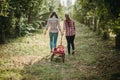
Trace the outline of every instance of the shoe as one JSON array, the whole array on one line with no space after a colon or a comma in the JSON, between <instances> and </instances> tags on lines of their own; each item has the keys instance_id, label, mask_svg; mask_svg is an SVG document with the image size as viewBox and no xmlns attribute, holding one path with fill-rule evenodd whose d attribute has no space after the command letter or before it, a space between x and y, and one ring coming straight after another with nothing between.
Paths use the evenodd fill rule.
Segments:
<instances>
[{"instance_id":1,"label":"shoe","mask_svg":"<svg viewBox=\"0 0 120 80\"><path fill-rule=\"evenodd\" d=\"M67 54L70 55L70 53Z\"/></svg>"},{"instance_id":2,"label":"shoe","mask_svg":"<svg viewBox=\"0 0 120 80\"><path fill-rule=\"evenodd\" d=\"M70 51L68 51L68 55L70 55Z\"/></svg>"},{"instance_id":3,"label":"shoe","mask_svg":"<svg viewBox=\"0 0 120 80\"><path fill-rule=\"evenodd\" d=\"M75 51L74 52L73 50L72 55L74 55Z\"/></svg>"}]
</instances>

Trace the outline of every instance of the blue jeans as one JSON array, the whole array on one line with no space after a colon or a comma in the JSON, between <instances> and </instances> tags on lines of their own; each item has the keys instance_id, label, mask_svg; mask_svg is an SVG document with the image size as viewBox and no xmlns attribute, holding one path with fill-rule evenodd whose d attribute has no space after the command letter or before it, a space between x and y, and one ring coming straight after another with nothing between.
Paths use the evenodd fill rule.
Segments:
<instances>
[{"instance_id":1,"label":"blue jeans","mask_svg":"<svg viewBox=\"0 0 120 80\"><path fill-rule=\"evenodd\" d=\"M52 52L53 48L56 48L57 41L58 35L58 33L49 33L50 39L50 48Z\"/></svg>"}]
</instances>

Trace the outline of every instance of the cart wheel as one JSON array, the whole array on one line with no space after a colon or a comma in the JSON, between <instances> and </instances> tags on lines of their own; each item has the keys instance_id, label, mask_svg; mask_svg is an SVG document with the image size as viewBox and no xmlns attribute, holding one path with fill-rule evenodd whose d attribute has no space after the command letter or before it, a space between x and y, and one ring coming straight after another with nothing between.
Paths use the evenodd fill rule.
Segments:
<instances>
[{"instance_id":1,"label":"cart wheel","mask_svg":"<svg viewBox=\"0 0 120 80\"><path fill-rule=\"evenodd\" d=\"M63 64L65 61L65 53L64 55L63 53L62 58Z\"/></svg>"},{"instance_id":2,"label":"cart wheel","mask_svg":"<svg viewBox=\"0 0 120 80\"><path fill-rule=\"evenodd\" d=\"M51 62L53 60L54 56L54 54L52 54L51 57Z\"/></svg>"}]
</instances>

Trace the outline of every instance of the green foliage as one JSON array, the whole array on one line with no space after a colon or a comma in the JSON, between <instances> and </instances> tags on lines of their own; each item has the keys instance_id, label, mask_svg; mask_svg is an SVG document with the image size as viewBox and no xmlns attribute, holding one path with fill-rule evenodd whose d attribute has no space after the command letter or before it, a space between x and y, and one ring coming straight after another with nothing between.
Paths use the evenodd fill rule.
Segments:
<instances>
[{"instance_id":1,"label":"green foliage","mask_svg":"<svg viewBox=\"0 0 120 80\"><path fill-rule=\"evenodd\" d=\"M21 27L21 35L24 36L25 34L29 34L35 31L35 28L31 25L33 24L26 24L22 26Z\"/></svg>"},{"instance_id":2,"label":"green foliage","mask_svg":"<svg viewBox=\"0 0 120 80\"><path fill-rule=\"evenodd\" d=\"M0 0L0 16L8 16L9 12L8 13L9 7L9 0Z\"/></svg>"},{"instance_id":3,"label":"green foliage","mask_svg":"<svg viewBox=\"0 0 120 80\"><path fill-rule=\"evenodd\" d=\"M66 53L65 59L65 63L63 63L61 62L61 58L56 57L52 62L50 62L49 43L49 37L45 36L44 37L41 33L41 30L39 30L40 32L39 33L35 33L29 36L22 37L12 40L8 41L12 43L1 45L0 46L0 80L12 80L10 79L17 80L65 80L110 80L110 77L113 77L118 78L112 74L119 73L120 73L119 68L120 64L119 63L119 54L120 52L115 50L112 47L111 49L111 44L113 44L113 41L109 41L111 42L109 43L105 41L101 41L99 37L93 32L86 27L86 26L77 23L76 21L76 29L78 33L76 34L75 43L76 48L74 57L73 55L69 55ZM64 46L66 45L66 41L64 37L63 40ZM60 43L60 40L58 40L59 42L57 43ZM112 79L115 80L117 79Z\"/></svg>"},{"instance_id":4,"label":"green foliage","mask_svg":"<svg viewBox=\"0 0 120 80\"><path fill-rule=\"evenodd\" d=\"M99 30L103 30L105 32L109 30L109 29L113 29L111 30L115 29L111 27L114 27L116 24L115 20L116 21L120 21L116 19L119 17L120 10L119 6L120 4L120 0L115 0L117 1L111 0L95 0L97 1L93 0L87 0L83 1L77 0L77 1L74 7L74 13L75 11L74 16L76 20L77 18L77 20L82 22L82 20L85 20L87 18L88 21L90 18L96 18L100 21L98 22L99 26ZM119 32L116 30L114 30L115 34L116 34ZM118 23L117 25L119 25Z\"/></svg>"},{"instance_id":5,"label":"green foliage","mask_svg":"<svg viewBox=\"0 0 120 80\"><path fill-rule=\"evenodd\" d=\"M119 16L120 10L119 6L120 4L120 0L114 0L116 1L112 0L104 0L105 5L106 3L107 10L110 12L108 13L112 15L111 16L115 17L113 18L118 18Z\"/></svg>"},{"instance_id":6,"label":"green foliage","mask_svg":"<svg viewBox=\"0 0 120 80\"><path fill-rule=\"evenodd\" d=\"M120 36L120 26L116 26L113 28L113 32L114 31L116 35Z\"/></svg>"},{"instance_id":7,"label":"green foliage","mask_svg":"<svg viewBox=\"0 0 120 80\"><path fill-rule=\"evenodd\" d=\"M113 32L118 36L120 36L120 18L118 18L115 20L115 24L113 26Z\"/></svg>"},{"instance_id":8,"label":"green foliage","mask_svg":"<svg viewBox=\"0 0 120 80\"><path fill-rule=\"evenodd\" d=\"M19 1L13 0L0 0L0 28L3 24L5 27L3 31L5 31L5 35L10 36L15 36L15 34L19 34L17 36L20 34L21 35L29 34L37 30L43 28L41 27L45 26L47 20L51 12L55 10L56 12L60 14L63 13L62 10L62 5L61 7L60 2L59 0L55 1L57 0L48 0L50 1L46 0L17 0ZM1 29L0 32L2 32ZM0 36L2 35L1 33ZM57 7L56 5L57 3Z\"/></svg>"}]
</instances>

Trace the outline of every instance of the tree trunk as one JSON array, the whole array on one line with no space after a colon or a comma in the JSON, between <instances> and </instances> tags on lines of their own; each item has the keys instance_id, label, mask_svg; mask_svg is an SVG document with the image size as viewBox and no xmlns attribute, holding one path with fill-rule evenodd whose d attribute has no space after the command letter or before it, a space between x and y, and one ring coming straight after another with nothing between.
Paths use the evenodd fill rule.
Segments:
<instances>
[{"instance_id":1,"label":"tree trunk","mask_svg":"<svg viewBox=\"0 0 120 80\"><path fill-rule=\"evenodd\" d=\"M98 23L98 35L102 34L101 33L100 26L101 28L101 23Z\"/></svg>"},{"instance_id":2,"label":"tree trunk","mask_svg":"<svg viewBox=\"0 0 120 80\"><path fill-rule=\"evenodd\" d=\"M28 17L28 23L29 25L32 21L31 16L32 18L32 11L31 13L32 6L29 10Z\"/></svg>"},{"instance_id":3,"label":"tree trunk","mask_svg":"<svg viewBox=\"0 0 120 80\"><path fill-rule=\"evenodd\" d=\"M88 20L88 24L87 22L89 28L90 26L90 17Z\"/></svg>"},{"instance_id":4,"label":"tree trunk","mask_svg":"<svg viewBox=\"0 0 120 80\"><path fill-rule=\"evenodd\" d=\"M106 31L104 31L103 34L103 38L104 40L108 40L110 36L108 32Z\"/></svg>"},{"instance_id":5,"label":"tree trunk","mask_svg":"<svg viewBox=\"0 0 120 80\"><path fill-rule=\"evenodd\" d=\"M0 44L4 44L5 42L5 34L4 29L4 25L2 25L0 31Z\"/></svg>"},{"instance_id":6,"label":"tree trunk","mask_svg":"<svg viewBox=\"0 0 120 80\"><path fill-rule=\"evenodd\" d=\"M102 25L101 20L102 19L99 19L98 26L98 35L99 35L102 33L101 28L101 23Z\"/></svg>"},{"instance_id":7,"label":"tree trunk","mask_svg":"<svg viewBox=\"0 0 120 80\"><path fill-rule=\"evenodd\" d=\"M20 36L20 25L19 27L18 22L16 22L15 31L15 37L16 37Z\"/></svg>"},{"instance_id":8,"label":"tree trunk","mask_svg":"<svg viewBox=\"0 0 120 80\"><path fill-rule=\"evenodd\" d=\"M22 13L19 12L15 14L15 17L17 18L17 20L15 24L15 32L14 33L15 33L15 37L17 37L20 36L21 33L20 33L20 26L19 23L20 23L20 19L21 19ZM19 9L19 8L18 8ZM19 11L19 10L18 11Z\"/></svg>"},{"instance_id":9,"label":"tree trunk","mask_svg":"<svg viewBox=\"0 0 120 80\"><path fill-rule=\"evenodd\" d=\"M86 17L85 22L86 27L87 25L87 21L88 21Z\"/></svg>"},{"instance_id":10,"label":"tree trunk","mask_svg":"<svg viewBox=\"0 0 120 80\"><path fill-rule=\"evenodd\" d=\"M29 11L28 18L28 24L32 23L31 22L31 13Z\"/></svg>"},{"instance_id":11,"label":"tree trunk","mask_svg":"<svg viewBox=\"0 0 120 80\"><path fill-rule=\"evenodd\" d=\"M90 24L93 25L93 22L94 18L92 16L90 19Z\"/></svg>"},{"instance_id":12,"label":"tree trunk","mask_svg":"<svg viewBox=\"0 0 120 80\"><path fill-rule=\"evenodd\" d=\"M84 22L84 18L82 18L82 24L84 24L85 20Z\"/></svg>"},{"instance_id":13,"label":"tree trunk","mask_svg":"<svg viewBox=\"0 0 120 80\"><path fill-rule=\"evenodd\" d=\"M115 38L115 44L116 48L120 49L120 35L117 35Z\"/></svg>"},{"instance_id":14,"label":"tree trunk","mask_svg":"<svg viewBox=\"0 0 120 80\"><path fill-rule=\"evenodd\" d=\"M97 29L97 20L98 19L94 18L94 27L93 31L95 32Z\"/></svg>"}]
</instances>

